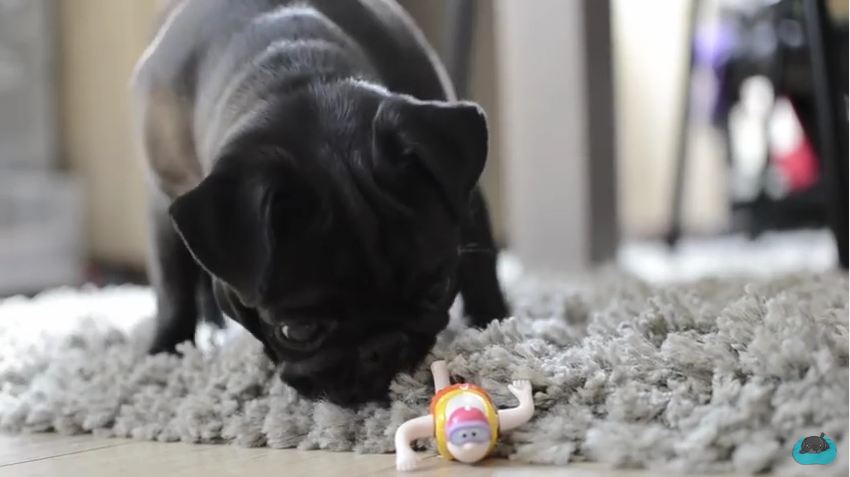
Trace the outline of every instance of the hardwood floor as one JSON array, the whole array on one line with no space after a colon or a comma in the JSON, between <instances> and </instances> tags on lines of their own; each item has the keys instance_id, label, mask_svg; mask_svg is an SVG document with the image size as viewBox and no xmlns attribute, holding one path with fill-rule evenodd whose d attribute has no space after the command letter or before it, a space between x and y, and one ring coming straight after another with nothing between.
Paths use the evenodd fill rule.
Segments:
<instances>
[{"instance_id":1,"label":"hardwood floor","mask_svg":"<svg viewBox=\"0 0 850 477\"><path fill-rule=\"evenodd\" d=\"M120 439L105 439L88 436L60 436L53 434L34 434L17 436L0 435L0 477L103 477L107 476L132 477L190 477L263 476L267 475L320 477L329 476L359 477L396 475L393 455L359 455L351 453L243 448L225 445L196 445L177 443L161 443ZM573 464L563 467L529 466L502 460L489 460L485 464L473 467L444 461L433 455L425 458L420 469L412 473L399 474L414 477L481 477L490 476L509 477L532 476L597 477L665 477L657 472L612 470L593 464Z\"/></svg>"}]
</instances>

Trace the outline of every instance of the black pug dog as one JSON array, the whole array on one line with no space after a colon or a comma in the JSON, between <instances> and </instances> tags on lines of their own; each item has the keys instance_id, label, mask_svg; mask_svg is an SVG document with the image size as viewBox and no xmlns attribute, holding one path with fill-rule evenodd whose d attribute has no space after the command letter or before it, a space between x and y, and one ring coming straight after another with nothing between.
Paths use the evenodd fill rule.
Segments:
<instances>
[{"instance_id":1,"label":"black pug dog","mask_svg":"<svg viewBox=\"0 0 850 477\"><path fill-rule=\"evenodd\" d=\"M481 326L508 314L495 272L496 256L486 207L476 184L486 161L488 133L484 112L475 104L456 100L444 71L419 30L394 0L178 0L169 4L156 35L137 66L134 85L139 101L139 133L151 172L152 250L150 268L158 302L157 331L151 352L173 351L178 343L192 339L200 315L221 319L221 311L241 324L264 344L267 354L280 365L282 379L303 394L345 404L383 398L394 375L421 362L448 321L448 309L459 291L472 325Z\"/></svg>"}]
</instances>

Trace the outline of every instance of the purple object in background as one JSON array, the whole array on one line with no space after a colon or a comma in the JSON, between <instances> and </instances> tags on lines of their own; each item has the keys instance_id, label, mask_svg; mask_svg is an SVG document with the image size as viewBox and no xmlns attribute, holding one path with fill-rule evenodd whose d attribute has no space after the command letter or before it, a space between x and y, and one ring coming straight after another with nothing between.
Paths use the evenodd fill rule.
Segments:
<instances>
[{"instance_id":1,"label":"purple object in background","mask_svg":"<svg viewBox=\"0 0 850 477\"><path fill-rule=\"evenodd\" d=\"M729 99L735 95L728 94L726 90L729 86L725 80L725 70L733 54L738 37L736 29L732 23L720 21L702 25L698 27L693 40L694 56L694 67L710 69L715 80L715 86L713 96L711 115L712 122L716 123L726 116L730 106Z\"/></svg>"},{"instance_id":2,"label":"purple object in background","mask_svg":"<svg viewBox=\"0 0 850 477\"><path fill-rule=\"evenodd\" d=\"M694 42L695 64L708 64L716 71L722 70L731 55L734 48L737 35L733 26L727 23L721 21L712 24L708 24L700 26L695 35Z\"/></svg>"}]
</instances>

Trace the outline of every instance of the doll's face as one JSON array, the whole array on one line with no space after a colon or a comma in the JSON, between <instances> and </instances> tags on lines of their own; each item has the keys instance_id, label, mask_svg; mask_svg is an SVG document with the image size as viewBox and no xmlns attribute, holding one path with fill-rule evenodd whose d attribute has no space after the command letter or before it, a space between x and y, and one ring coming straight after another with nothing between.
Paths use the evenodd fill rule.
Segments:
<instances>
[{"instance_id":1,"label":"doll's face","mask_svg":"<svg viewBox=\"0 0 850 477\"><path fill-rule=\"evenodd\" d=\"M465 463L473 463L482 460L488 452L490 445L491 432L489 426L485 423L478 424L474 423L465 425L460 428L454 430L448 435L447 448L454 458L459 461Z\"/></svg>"},{"instance_id":2,"label":"doll's face","mask_svg":"<svg viewBox=\"0 0 850 477\"><path fill-rule=\"evenodd\" d=\"M468 463L476 462L484 458L489 451L492 439L492 429L487 417L482 408L486 409L486 404L478 395L463 393L448 403L446 410L449 416L445 432L447 449L457 461Z\"/></svg>"},{"instance_id":3,"label":"doll's face","mask_svg":"<svg viewBox=\"0 0 850 477\"><path fill-rule=\"evenodd\" d=\"M477 462L485 458L489 449L489 443L473 442L469 442L459 445L449 442L447 445L448 450L455 459L461 462L469 464Z\"/></svg>"}]
</instances>

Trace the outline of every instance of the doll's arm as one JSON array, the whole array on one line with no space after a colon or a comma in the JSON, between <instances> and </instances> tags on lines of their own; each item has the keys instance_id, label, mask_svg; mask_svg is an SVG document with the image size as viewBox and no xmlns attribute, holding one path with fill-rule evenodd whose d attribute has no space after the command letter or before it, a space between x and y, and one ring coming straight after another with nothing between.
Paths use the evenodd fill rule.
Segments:
<instances>
[{"instance_id":1,"label":"doll's arm","mask_svg":"<svg viewBox=\"0 0 850 477\"><path fill-rule=\"evenodd\" d=\"M397 430L395 434L396 466L398 471L405 471L412 470L416 467L417 461L416 455L410 445L414 440L433 436L434 430L434 421L432 415L428 415L409 420L402 424Z\"/></svg>"},{"instance_id":2,"label":"doll's arm","mask_svg":"<svg viewBox=\"0 0 850 477\"><path fill-rule=\"evenodd\" d=\"M513 395L519 400L519 405L515 408L500 410L498 412L500 430L509 430L521 426L530 420L534 412L534 405L531 386L528 380L517 380L507 387Z\"/></svg>"}]
</instances>

